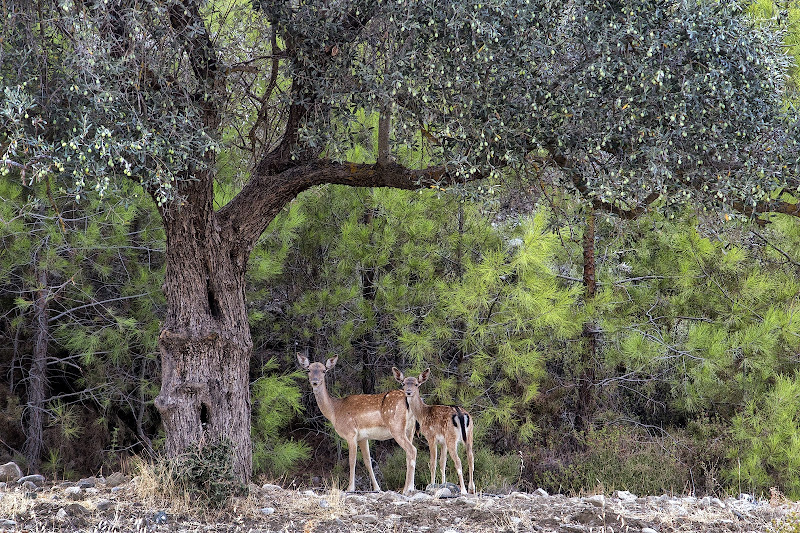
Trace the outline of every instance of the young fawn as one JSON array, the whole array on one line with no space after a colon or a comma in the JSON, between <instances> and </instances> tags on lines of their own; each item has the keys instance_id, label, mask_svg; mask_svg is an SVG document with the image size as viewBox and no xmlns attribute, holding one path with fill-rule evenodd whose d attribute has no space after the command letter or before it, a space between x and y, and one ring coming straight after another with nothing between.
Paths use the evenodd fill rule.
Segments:
<instances>
[{"instance_id":1,"label":"young fawn","mask_svg":"<svg viewBox=\"0 0 800 533\"><path fill-rule=\"evenodd\" d=\"M474 466L473 439L473 422L468 412L456 406L426 405L420 396L419 387L429 379L430 369L426 369L419 377L405 377L397 368L393 368L394 377L403 387L403 391L420 428L428 443L430 451L430 461L431 483L435 483L437 458L439 445L443 447L439 460L442 484L446 481L445 471L448 451L454 463L458 475L461 492L466 493L461 461L458 452L458 443L465 442L469 471L469 493L475 493L475 486L473 478Z\"/></svg>"}]
</instances>

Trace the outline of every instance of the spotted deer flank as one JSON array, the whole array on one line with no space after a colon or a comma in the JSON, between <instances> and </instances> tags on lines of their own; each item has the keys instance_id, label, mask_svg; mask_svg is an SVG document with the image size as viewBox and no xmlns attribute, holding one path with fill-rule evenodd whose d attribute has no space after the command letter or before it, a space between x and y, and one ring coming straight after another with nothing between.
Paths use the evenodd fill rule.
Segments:
<instances>
[{"instance_id":1,"label":"spotted deer flank","mask_svg":"<svg viewBox=\"0 0 800 533\"><path fill-rule=\"evenodd\" d=\"M394 390L383 394L355 395L339 398L330 397L325 382L325 373L335 366L338 357L332 357L324 364L318 362L310 363L308 358L298 353L297 357L300 365L307 370L310 384L321 412L332 424L335 431L348 443L350 473L348 491L355 491L355 467L358 447L362 450L362 457L375 491L381 490L373 472L368 441L394 439L406 452L406 478L403 492L407 494L414 490L414 480L417 451L412 441L416 421L408 405L404 391Z\"/></svg>"},{"instance_id":2,"label":"spotted deer flank","mask_svg":"<svg viewBox=\"0 0 800 533\"><path fill-rule=\"evenodd\" d=\"M426 405L420 396L419 387L429 379L430 369L426 369L419 377L406 377L397 368L393 368L394 377L401 384L412 411L419 424L420 431L427 440L430 451L430 461L431 483L435 483L437 456L439 461L442 483L446 482L445 471L448 451L454 463L458 475L461 492L466 493L461 461L458 452L459 442L465 442L469 473L469 493L475 493L475 486L473 478L474 466L473 439L473 421L468 412L457 406ZM437 453L440 444L442 448L441 455Z\"/></svg>"}]
</instances>

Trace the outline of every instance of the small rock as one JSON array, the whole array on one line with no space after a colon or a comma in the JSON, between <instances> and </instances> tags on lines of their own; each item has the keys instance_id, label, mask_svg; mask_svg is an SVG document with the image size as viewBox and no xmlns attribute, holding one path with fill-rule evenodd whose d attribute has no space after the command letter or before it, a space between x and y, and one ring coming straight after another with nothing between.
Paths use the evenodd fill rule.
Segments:
<instances>
[{"instance_id":1,"label":"small rock","mask_svg":"<svg viewBox=\"0 0 800 533\"><path fill-rule=\"evenodd\" d=\"M155 513L153 517L153 522L156 524L166 524L168 520L168 518L166 512L162 510Z\"/></svg>"},{"instance_id":2,"label":"small rock","mask_svg":"<svg viewBox=\"0 0 800 533\"><path fill-rule=\"evenodd\" d=\"M648 527L646 527L642 529L642 533L658 533L658 531Z\"/></svg>"},{"instance_id":3,"label":"small rock","mask_svg":"<svg viewBox=\"0 0 800 533\"><path fill-rule=\"evenodd\" d=\"M379 522L379 517L374 514L365 514L363 515L359 515L352 517L355 521L366 524L375 524Z\"/></svg>"},{"instance_id":4,"label":"small rock","mask_svg":"<svg viewBox=\"0 0 800 533\"><path fill-rule=\"evenodd\" d=\"M345 494L346 501L350 503L365 504L370 500L366 497L358 494L348 493L350 494Z\"/></svg>"},{"instance_id":5,"label":"small rock","mask_svg":"<svg viewBox=\"0 0 800 533\"><path fill-rule=\"evenodd\" d=\"M67 520L69 516L65 509L64 508L60 508L58 512L56 514L56 519L59 521L63 521Z\"/></svg>"},{"instance_id":6,"label":"small rock","mask_svg":"<svg viewBox=\"0 0 800 533\"><path fill-rule=\"evenodd\" d=\"M306 496L315 497L316 495L314 491L312 490L306 490L301 493Z\"/></svg>"},{"instance_id":7,"label":"small rock","mask_svg":"<svg viewBox=\"0 0 800 533\"><path fill-rule=\"evenodd\" d=\"M549 495L549 493L545 490L541 488L537 488L535 492L533 493L535 496L544 497L548 497Z\"/></svg>"},{"instance_id":8,"label":"small rock","mask_svg":"<svg viewBox=\"0 0 800 533\"><path fill-rule=\"evenodd\" d=\"M6 519L0 519L0 527L3 528L13 528L16 526L16 522L14 520Z\"/></svg>"},{"instance_id":9,"label":"small rock","mask_svg":"<svg viewBox=\"0 0 800 533\"><path fill-rule=\"evenodd\" d=\"M424 492L418 492L416 493L409 498L413 502L428 501L432 499L432 496Z\"/></svg>"},{"instance_id":10,"label":"small rock","mask_svg":"<svg viewBox=\"0 0 800 533\"><path fill-rule=\"evenodd\" d=\"M112 493L116 493L120 492L125 489L124 488L123 486L116 486L110 489Z\"/></svg>"},{"instance_id":11,"label":"small rock","mask_svg":"<svg viewBox=\"0 0 800 533\"><path fill-rule=\"evenodd\" d=\"M0 482L0 491L3 491L7 489L8 484L5 482Z\"/></svg>"},{"instance_id":12,"label":"small rock","mask_svg":"<svg viewBox=\"0 0 800 533\"><path fill-rule=\"evenodd\" d=\"M597 507L605 507L605 498L603 494L598 494L585 498L585 501Z\"/></svg>"},{"instance_id":13,"label":"small rock","mask_svg":"<svg viewBox=\"0 0 800 533\"><path fill-rule=\"evenodd\" d=\"M755 501L755 498L751 495L747 493L740 493L738 496L738 500L743 500L751 503Z\"/></svg>"},{"instance_id":14,"label":"small rock","mask_svg":"<svg viewBox=\"0 0 800 533\"><path fill-rule=\"evenodd\" d=\"M39 486L43 485L45 481L45 477L42 475L37 474L31 475L21 477L17 482L21 484L24 484L29 482Z\"/></svg>"},{"instance_id":15,"label":"small rock","mask_svg":"<svg viewBox=\"0 0 800 533\"><path fill-rule=\"evenodd\" d=\"M23 475L21 470L17 464L13 462L9 462L0 466L0 481L9 482L15 482L19 480Z\"/></svg>"},{"instance_id":16,"label":"small rock","mask_svg":"<svg viewBox=\"0 0 800 533\"><path fill-rule=\"evenodd\" d=\"M114 503L110 500L106 499L101 499L95 502L95 506L97 510L102 512L107 510L110 509L113 504Z\"/></svg>"},{"instance_id":17,"label":"small rock","mask_svg":"<svg viewBox=\"0 0 800 533\"><path fill-rule=\"evenodd\" d=\"M30 492L34 492L36 491L38 487L33 482L27 481L21 484L21 485L23 489L28 491Z\"/></svg>"},{"instance_id":18,"label":"small rock","mask_svg":"<svg viewBox=\"0 0 800 533\"><path fill-rule=\"evenodd\" d=\"M69 516L75 517L82 516L89 514L89 510L80 504L76 503L67 505L63 508Z\"/></svg>"},{"instance_id":19,"label":"small rock","mask_svg":"<svg viewBox=\"0 0 800 533\"><path fill-rule=\"evenodd\" d=\"M624 502L632 502L637 500L637 496L629 491L621 491L619 490L614 493L614 496Z\"/></svg>"},{"instance_id":20,"label":"small rock","mask_svg":"<svg viewBox=\"0 0 800 533\"><path fill-rule=\"evenodd\" d=\"M330 503L325 499L320 499L318 503L318 504L320 508L325 509L330 508Z\"/></svg>"},{"instance_id":21,"label":"small rock","mask_svg":"<svg viewBox=\"0 0 800 533\"><path fill-rule=\"evenodd\" d=\"M436 490L433 496L440 499L443 498L452 498L453 494L449 488L444 487Z\"/></svg>"},{"instance_id":22,"label":"small rock","mask_svg":"<svg viewBox=\"0 0 800 533\"><path fill-rule=\"evenodd\" d=\"M399 493L394 491L384 491L378 498L378 500L383 501L395 501L404 499L405 497Z\"/></svg>"},{"instance_id":23,"label":"small rock","mask_svg":"<svg viewBox=\"0 0 800 533\"><path fill-rule=\"evenodd\" d=\"M530 496L526 493L521 492L517 491L514 491L509 494L510 499L511 498L522 499L530 499Z\"/></svg>"},{"instance_id":24,"label":"small rock","mask_svg":"<svg viewBox=\"0 0 800 533\"><path fill-rule=\"evenodd\" d=\"M725 508L726 506L724 502L723 502L718 498L712 498L711 501L712 506L720 507L721 508Z\"/></svg>"},{"instance_id":25,"label":"small rock","mask_svg":"<svg viewBox=\"0 0 800 533\"><path fill-rule=\"evenodd\" d=\"M80 480L76 483L76 486L82 489L86 489L95 487L97 483L97 480L94 476L89 478L84 478Z\"/></svg>"},{"instance_id":26,"label":"small rock","mask_svg":"<svg viewBox=\"0 0 800 533\"><path fill-rule=\"evenodd\" d=\"M271 507L260 508L260 512L265 515L270 515L275 513L276 512L275 508Z\"/></svg>"},{"instance_id":27,"label":"small rock","mask_svg":"<svg viewBox=\"0 0 800 533\"><path fill-rule=\"evenodd\" d=\"M280 486L272 484L263 484L260 490L272 492L273 491L280 491L284 489Z\"/></svg>"},{"instance_id":28,"label":"small rock","mask_svg":"<svg viewBox=\"0 0 800 533\"><path fill-rule=\"evenodd\" d=\"M584 509L584 510L570 517L570 521L580 524L588 525L592 525L596 522L603 520L597 513L597 511L592 509Z\"/></svg>"},{"instance_id":29,"label":"small rock","mask_svg":"<svg viewBox=\"0 0 800 533\"><path fill-rule=\"evenodd\" d=\"M127 477L120 472L115 472L106 477L104 482L106 487L113 488L117 487L127 482Z\"/></svg>"},{"instance_id":30,"label":"small rock","mask_svg":"<svg viewBox=\"0 0 800 533\"><path fill-rule=\"evenodd\" d=\"M67 487L64 492L65 496L69 499L75 501L83 499L83 492L81 488L73 486L74 487Z\"/></svg>"},{"instance_id":31,"label":"small rock","mask_svg":"<svg viewBox=\"0 0 800 533\"><path fill-rule=\"evenodd\" d=\"M32 491L25 492L24 498L25 497L27 499L37 499L37 492L35 492L35 489Z\"/></svg>"}]
</instances>

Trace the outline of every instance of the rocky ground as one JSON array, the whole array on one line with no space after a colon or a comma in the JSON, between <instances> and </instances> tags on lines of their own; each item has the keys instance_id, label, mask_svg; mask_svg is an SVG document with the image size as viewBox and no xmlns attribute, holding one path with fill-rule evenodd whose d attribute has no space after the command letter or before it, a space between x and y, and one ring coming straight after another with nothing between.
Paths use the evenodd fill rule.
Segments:
<instances>
[{"instance_id":1,"label":"rocky ground","mask_svg":"<svg viewBox=\"0 0 800 533\"><path fill-rule=\"evenodd\" d=\"M408 532L431 533L504 532L604 533L729 532L794 532L800 530L800 521L795 513L800 507L777 496L770 501L757 501L747 495L725 499L664 496L638 497L627 492L581 497L515 492L505 495L452 495L449 487L438 487L406 496L390 491L379 493L345 493L335 489L291 490L274 485L250 486L250 496L232 501L225 510L212 512L192 508L191 502L158 505L142 495L141 479L114 474L106 478L90 478L75 482L50 483L39 476L30 476L0 485L0 532L174 532L179 533L210 532L251 533L304 532Z\"/></svg>"}]
</instances>

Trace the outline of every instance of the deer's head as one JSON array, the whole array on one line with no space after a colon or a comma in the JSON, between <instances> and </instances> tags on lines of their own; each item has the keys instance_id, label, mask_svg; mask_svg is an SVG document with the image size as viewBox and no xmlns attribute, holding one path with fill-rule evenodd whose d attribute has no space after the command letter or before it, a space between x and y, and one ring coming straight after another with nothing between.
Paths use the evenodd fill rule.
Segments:
<instances>
[{"instance_id":1,"label":"deer's head","mask_svg":"<svg viewBox=\"0 0 800 533\"><path fill-rule=\"evenodd\" d=\"M325 376L326 372L334 367L338 359L338 355L328 359L325 364L317 362L310 363L308 358L297 352L297 358L300 365L307 371L312 390L316 393L320 387L325 388Z\"/></svg>"},{"instance_id":2,"label":"deer's head","mask_svg":"<svg viewBox=\"0 0 800 533\"><path fill-rule=\"evenodd\" d=\"M392 369L395 379L403 386L403 390L407 398L410 398L419 394L419 387L428 380L430 373L430 368L427 369L420 374L419 377L405 377L401 371L394 367Z\"/></svg>"}]
</instances>

